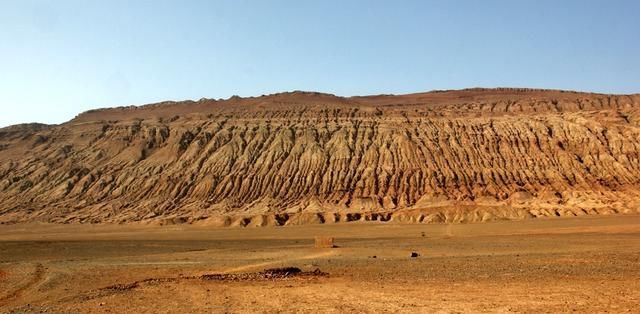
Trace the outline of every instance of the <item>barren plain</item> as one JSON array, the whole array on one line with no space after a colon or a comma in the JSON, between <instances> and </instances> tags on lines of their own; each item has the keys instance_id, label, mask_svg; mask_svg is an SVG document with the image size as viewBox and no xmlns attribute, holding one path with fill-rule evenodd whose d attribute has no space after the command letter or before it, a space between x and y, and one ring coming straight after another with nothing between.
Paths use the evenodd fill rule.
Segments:
<instances>
[{"instance_id":1,"label":"barren plain","mask_svg":"<svg viewBox=\"0 0 640 314\"><path fill-rule=\"evenodd\" d=\"M462 224L402 224L367 222L347 224L250 228L215 228L189 225L171 226L97 225L13 225L0 227L0 312L17 313L239 313L307 312L330 313L428 312L435 313L480 312L500 313L511 312L539 313L576 312L636 312L640 297L640 215L613 215ZM337 248L317 249L313 247L313 236L334 236ZM297 267L304 273L265 274L264 269ZM411 251L419 253L420 257L410 258Z\"/></svg>"}]
</instances>

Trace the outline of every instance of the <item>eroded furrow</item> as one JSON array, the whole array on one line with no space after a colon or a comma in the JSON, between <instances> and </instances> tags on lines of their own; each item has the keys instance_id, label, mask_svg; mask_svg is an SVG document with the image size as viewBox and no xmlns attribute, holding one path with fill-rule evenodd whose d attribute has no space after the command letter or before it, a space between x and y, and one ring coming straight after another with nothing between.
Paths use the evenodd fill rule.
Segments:
<instances>
[{"instance_id":1,"label":"eroded furrow","mask_svg":"<svg viewBox=\"0 0 640 314\"><path fill-rule=\"evenodd\" d=\"M637 97L571 94L557 98L547 97L465 101L445 99L439 102L418 97L411 102L398 95L396 104L387 97L346 99L317 95L301 99L271 96L247 100L230 100L228 104L193 104L194 112L166 117L174 104L132 110L129 118L120 117L118 110L89 112L62 126L0 132L0 222L38 221L63 222L127 222L143 220L201 221L214 216L251 217L268 214L275 222L279 214L318 213L387 213L417 211L422 214L411 219L422 221L453 221L445 215L455 208L470 208L466 220L537 216L557 216L565 213L636 212L640 207L637 199L640 176L640 135ZM102 113L103 119L87 118Z\"/></svg>"}]
</instances>

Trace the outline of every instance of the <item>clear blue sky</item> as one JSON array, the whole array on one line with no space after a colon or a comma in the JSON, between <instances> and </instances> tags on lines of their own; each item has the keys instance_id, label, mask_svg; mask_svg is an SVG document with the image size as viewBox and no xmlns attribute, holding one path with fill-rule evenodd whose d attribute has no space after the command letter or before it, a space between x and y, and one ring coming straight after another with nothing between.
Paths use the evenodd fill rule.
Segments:
<instances>
[{"instance_id":1,"label":"clear blue sky","mask_svg":"<svg viewBox=\"0 0 640 314\"><path fill-rule=\"evenodd\" d=\"M135 1L65 1L0 0L0 126L31 121L60 123L87 109L171 100L228 97L235 94L247 96L292 90L313 90L348 96L381 93L405 93L430 90L504 86L553 88L616 93L640 92L640 0L565 0L373 1L294 0L290 1Z\"/></svg>"}]
</instances>

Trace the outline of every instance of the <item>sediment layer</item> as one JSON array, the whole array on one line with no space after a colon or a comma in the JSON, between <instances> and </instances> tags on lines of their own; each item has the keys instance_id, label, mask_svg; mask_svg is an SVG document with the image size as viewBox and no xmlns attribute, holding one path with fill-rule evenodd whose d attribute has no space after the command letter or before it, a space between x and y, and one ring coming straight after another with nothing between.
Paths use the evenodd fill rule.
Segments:
<instances>
[{"instance_id":1,"label":"sediment layer","mask_svg":"<svg viewBox=\"0 0 640 314\"><path fill-rule=\"evenodd\" d=\"M632 213L640 211L640 127L640 95L609 95L525 89L474 89L394 96L390 95L345 98L320 93L294 92L259 97L160 103L146 106L95 110L87 112L64 124L52 126L33 124L0 129L0 222L9 223L38 221L62 223L208 223L214 225L278 225L356 221L464 222L589 214Z\"/></svg>"}]
</instances>

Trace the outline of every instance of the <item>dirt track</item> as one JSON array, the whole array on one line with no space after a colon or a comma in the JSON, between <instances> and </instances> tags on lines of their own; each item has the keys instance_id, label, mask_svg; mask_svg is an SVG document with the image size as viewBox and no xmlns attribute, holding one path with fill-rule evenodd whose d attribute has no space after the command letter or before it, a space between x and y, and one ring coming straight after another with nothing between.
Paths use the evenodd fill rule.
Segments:
<instances>
[{"instance_id":1,"label":"dirt track","mask_svg":"<svg viewBox=\"0 0 640 314\"><path fill-rule=\"evenodd\" d=\"M38 312L43 311L68 313L179 312L453 312L634 312L640 300L640 215L543 219L528 221L457 225L411 225L378 223L247 229L209 228L190 226L169 227L84 225L18 225L0 226L0 312ZM257 275L266 268L296 267L308 272L319 269L329 276L286 276L274 278ZM334 236L339 247L334 249L313 249L313 238L317 234ZM422 255L418 258L408 257L414 251Z\"/></svg>"}]
</instances>

